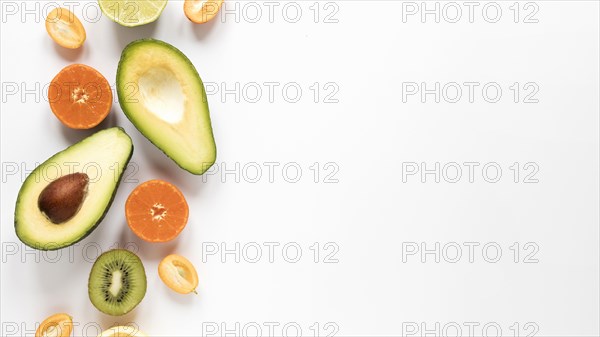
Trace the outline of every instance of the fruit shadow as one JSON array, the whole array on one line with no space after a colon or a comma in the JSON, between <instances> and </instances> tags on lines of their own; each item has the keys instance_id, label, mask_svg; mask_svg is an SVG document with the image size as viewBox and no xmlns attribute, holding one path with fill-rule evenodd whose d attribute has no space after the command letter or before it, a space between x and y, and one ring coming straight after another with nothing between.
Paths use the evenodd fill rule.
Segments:
<instances>
[{"instance_id":1,"label":"fruit shadow","mask_svg":"<svg viewBox=\"0 0 600 337\"><path fill-rule=\"evenodd\" d=\"M164 243L149 243L137 237L129 228L127 224L124 224L119 240L121 245L127 245L131 246L131 242L137 249L137 255L144 261L150 260L158 263L167 256L173 254L177 253L177 249L180 244L181 237L178 237L171 241ZM165 294L173 301L183 305L190 305L198 295L193 294L183 295L174 292L161 282L160 286ZM146 273L149 278L149 273L156 272L156 271L149 270L146 263ZM130 323L134 318L128 318Z\"/></svg>"},{"instance_id":2,"label":"fruit shadow","mask_svg":"<svg viewBox=\"0 0 600 337\"><path fill-rule=\"evenodd\" d=\"M192 30L195 36L198 40L202 40L208 37L214 29L215 25L216 25L217 21L220 21L220 16L218 16L207 22L202 24L198 24L191 22L186 22L186 24L188 24L192 25Z\"/></svg>"},{"instance_id":3,"label":"fruit shadow","mask_svg":"<svg viewBox=\"0 0 600 337\"><path fill-rule=\"evenodd\" d=\"M185 196L197 196L202 190L203 180L202 176L195 175L186 171L178 166L178 165L152 143L144 137L138 137L142 139L136 143L137 148L152 166L153 169L158 172L157 178L165 180L173 184L183 191Z\"/></svg>"},{"instance_id":4,"label":"fruit shadow","mask_svg":"<svg viewBox=\"0 0 600 337\"><path fill-rule=\"evenodd\" d=\"M166 285L162 284L162 291L165 296L169 298L169 300L177 303L180 305L191 305L200 300L201 294L198 289L198 294L191 293L189 294L180 294L170 289Z\"/></svg>"},{"instance_id":5,"label":"fruit shadow","mask_svg":"<svg viewBox=\"0 0 600 337\"><path fill-rule=\"evenodd\" d=\"M70 62L74 62L78 60L82 55L87 54L88 50L88 48L85 44L81 47L76 49L71 49L63 47L55 43L53 43L55 51L65 60Z\"/></svg>"},{"instance_id":6,"label":"fruit shadow","mask_svg":"<svg viewBox=\"0 0 600 337\"><path fill-rule=\"evenodd\" d=\"M118 122L117 112L116 114L114 107L113 108L107 117L97 126L93 128L86 130L82 130L72 129L60 123L61 131L64 137L69 143L73 144L80 141L85 138L101 130L117 126Z\"/></svg>"},{"instance_id":7,"label":"fruit shadow","mask_svg":"<svg viewBox=\"0 0 600 337\"><path fill-rule=\"evenodd\" d=\"M77 275L81 273L80 266L74 258L72 247L68 247L53 251L35 251L36 257L36 261L35 272L37 275L39 285L45 290L45 293L51 294L62 287L63 287L71 282L75 283L73 278L65 277L68 275Z\"/></svg>"},{"instance_id":8,"label":"fruit shadow","mask_svg":"<svg viewBox=\"0 0 600 337\"><path fill-rule=\"evenodd\" d=\"M132 27L126 27L116 23L113 23L113 28L121 51L125 46L134 41L139 39L152 37L157 28L158 20L151 23L140 26Z\"/></svg>"},{"instance_id":9,"label":"fruit shadow","mask_svg":"<svg viewBox=\"0 0 600 337\"><path fill-rule=\"evenodd\" d=\"M147 242L141 239L134 234L126 223L123 223L121 232L119 238L120 247L124 247L126 246L131 247L132 243L137 250L136 254L139 255L142 261L147 260L160 261L165 257L176 252L179 242L177 238L171 241L164 243L155 243Z\"/></svg>"},{"instance_id":10,"label":"fruit shadow","mask_svg":"<svg viewBox=\"0 0 600 337\"><path fill-rule=\"evenodd\" d=\"M130 312L122 316L111 316L100 312L96 310L98 313L98 319L96 323L101 326L103 330L111 328L115 326L121 326L126 325L137 326L136 320L137 312L138 308L135 308ZM142 302L138 306L143 304L143 299Z\"/></svg>"}]
</instances>

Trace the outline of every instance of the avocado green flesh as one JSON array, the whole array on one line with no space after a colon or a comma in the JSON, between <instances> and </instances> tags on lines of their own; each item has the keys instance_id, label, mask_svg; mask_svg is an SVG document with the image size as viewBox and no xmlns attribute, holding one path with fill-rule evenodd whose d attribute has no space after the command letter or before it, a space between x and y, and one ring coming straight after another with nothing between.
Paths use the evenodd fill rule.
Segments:
<instances>
[{"instance_id":1,"label":"avocado green flesh","mask_svg":"<svg viewBox=\"0 0 600 337\"><path fill-rule=\"evenodd\" d=\"M42 250L54 250L69 246L81 240L91 233L101 221L111 205L122 175L131 157L133 150L133 145L131 139L123 129L116 127L100 131L62 151L56 154L40 165L26 178L19 192L15 212L15 226L16 234L22 242L31 247ZM89 182L86 195L79 210L72 218L60 224L53 224L38 207L38 198L42 191L53 181L65 175L76 172L86 173L89 177Z\"/></svg>"},{"instance_id":2,"label":"avocado green flesh","mask_svg":"<svg viewBox=\"0 0 600 337\"><path fill-rule=\"evenodd\" d=\"M202 174L212 166L216 159L216 147L213 135L210 116L205 89L201 79L192 63L181 51L162 41L151 39L133 41L123 51L117 72L117 91L120 105L125 114L141 133L181 167L194 174Z\"/></svg>"}]
</instances>

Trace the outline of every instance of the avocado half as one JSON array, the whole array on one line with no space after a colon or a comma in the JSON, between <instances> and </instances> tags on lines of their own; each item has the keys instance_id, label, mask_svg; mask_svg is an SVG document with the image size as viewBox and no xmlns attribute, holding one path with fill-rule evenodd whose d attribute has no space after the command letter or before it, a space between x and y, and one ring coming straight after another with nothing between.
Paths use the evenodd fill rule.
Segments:
<instances>
[{"instance_id":1,"label":"avocado half","mask_svg":"<svg viewBox=\"0 0 600 337\"><path fill-rule=\"evenodd\" d=\"M154 39L143 39L132 42L123 50L117 71L116 85L120 106L127 117L143 135L182 168L194 174L204 174L216 161L216 148L205 89L202 81L192 62L180 51L170 44Z\"/></svg>"},{"instance_id":2,"label":"avocado half","mask_svg":"<svg viewBox=\"0 0 600 337\"><path fill-rule=\"evenodd\" d=\"M91 233L99 224L104 217L113 200L122 176L133 153L133 144L131 139L122 128L116 127L100 131L56 154L37 167L25 180L19 192L16 204L15 215L15 228L18 238L26 245L39 250L55 250L75 244ZM89 178L84 198L77 212L69 219L59 224L52 222L46 214L40 210L38 202L43 191L53 182L60 178L74 173L85 173Z\"/></svg>"}]
</instances>

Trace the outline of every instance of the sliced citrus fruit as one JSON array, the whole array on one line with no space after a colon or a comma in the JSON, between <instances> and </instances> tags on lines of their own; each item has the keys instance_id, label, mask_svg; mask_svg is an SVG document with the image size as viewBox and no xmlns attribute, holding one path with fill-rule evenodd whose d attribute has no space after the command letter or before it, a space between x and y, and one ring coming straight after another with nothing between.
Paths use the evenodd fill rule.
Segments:
<instances>
[{"instance_id":1,"label":"sliced citrus fruit","mask_svg":"<svg viewBox=\"0 0 600 337\"><path fill-rule=\"evenodd\" d=\"M72 12L67 9L58 7L51 11L46 18L46 24L45 22L46 29L49 35L56 43L65 48L75 49L82 46L86 38L86 32L80 20Z\"/></svg>"},{"instance_id":2,"label":"sliced citrus fruit","mask_svg":"<svg viewBox=\"0 0 600 337\"><path fill-rule=\"evenodd\" d=\"M189 211L188 205L185 198L179 189L173 185L163 180L151 180L143 183L134 189L127 199L125 207L126 218L129 226L134 233L143 240L150 242L166 242L172 240L183 230L187 223Z\"/></svg>"},{"instance_id":3,"label":"sliced citrus fruit","mask_svg":"<svg viewBox=\"0 0 600 337\"><path fill-rule=\"evenodd\" d=\"M131 326L117 326L104 331L97 337L146 337L147 335L136 328Z\"/></svg>"},{"instance_id":4,"label":"sliced citrus fruit","mask_svg":"<svg viewBox=\"0 0 600 337\"><path fill-rule=\"evenodd\" d=\"M71 316L67 314L63 313L59 313L51 316L45 319L40 325L36 331L35 337L47 337L51 336L60 337L67 337L71 335L73 324Z\"/></svg>"},{"instance_id":5,"label":"sliced citrus fruit","mask_svg":"<svg viewBox=\"0 0 600 337\"><path fill-rule=\"evenodd\" d=\"M185 14L189 20L195 23L204 23L209 21L215 17L218 13L224 0L185 0L184 5L184 10Z\"/></svg>"},{"instance_id":6,"label":"sliced citrus fruit","mask_svg":"<svg viewBox=\"0 0 600 337\"><path fill-rule=\"evenodd\" d=\"M153 22L158 19L167 4L167 0L99 0L99 5L103 13L113 21L123 26L130 27L139 26Z\"/></svg>"},{"instance_id":7,"label":"sliced citrus fruit","mask_svg":"<svg viewBox=\"0 0 600 337\"><path fill-rule=\"evenodd\" d=\"M198 276L196 270L191 262L184 257L176 254L172 254L164 258L160 263L158 268L160 279L170 288L176 292L183 294L188 294L192 292L196 293L196 289L198 285Z\"/></svg>"},{"instance_id":8,"label":"sliced citrus fruit","mask_svg":"<svg viewBox=\"0 0 600 337\"><path fill-rule=\"evenodd\" d=\"M89 129L96 126L105 119L111 110L113 97L111 88L106 78L93 68L82 64L74 64L66 67L59 72L52 81L48 90L48 97L52 111L59 120L68 127L76 129Z\"/></svg>"}]
</instances>

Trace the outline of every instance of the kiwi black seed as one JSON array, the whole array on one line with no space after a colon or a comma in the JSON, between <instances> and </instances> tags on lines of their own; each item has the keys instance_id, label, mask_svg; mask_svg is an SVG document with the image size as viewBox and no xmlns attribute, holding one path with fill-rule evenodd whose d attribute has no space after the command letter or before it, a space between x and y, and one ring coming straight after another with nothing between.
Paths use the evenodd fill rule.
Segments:
<instances>
[{"instance_id":1,"label":"kiwi black seed","mask_svg":"<svg viewBox=\"0 0 600 337\"><path fill-rule=\"evenodd\" d=\"M145 295L147 286L144 266L137 255L127 250L121 249L115 249L104 253L98 257L91 270L88 285L88 291L91 302L97 309L104 313L115 316L123 315L131 311L141 302Z\"/></svg>"}]
</instances>

